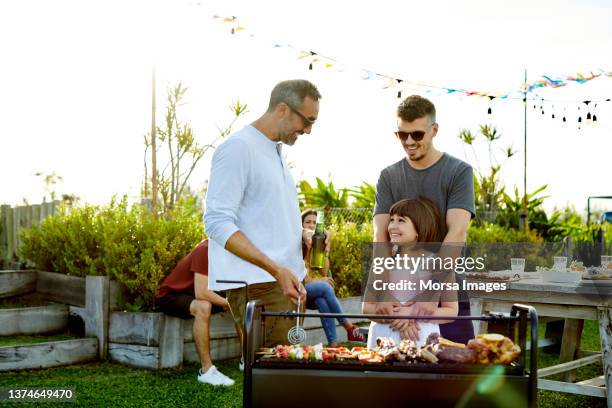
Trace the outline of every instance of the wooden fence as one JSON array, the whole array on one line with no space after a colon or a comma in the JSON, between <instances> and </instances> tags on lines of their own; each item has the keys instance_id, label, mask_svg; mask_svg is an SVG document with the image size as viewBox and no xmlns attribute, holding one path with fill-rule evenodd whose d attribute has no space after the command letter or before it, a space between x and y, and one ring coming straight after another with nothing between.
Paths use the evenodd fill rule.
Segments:
<instances>
[{"instance_id":1,"label":"wooden fence","mask_svg":"<svg viewBox=\"0 0 612 408\"><path fill-rule=\"evenodd\" d=\"M19 246L19 232L21 228L29 228L40 223L44 219L49 216L54 215L60 202L57 201L33 205L12 207L7 205L0 206L0 266L10 267L13 262L16 261L16 253Z\"/></svg>"}]
</instances>

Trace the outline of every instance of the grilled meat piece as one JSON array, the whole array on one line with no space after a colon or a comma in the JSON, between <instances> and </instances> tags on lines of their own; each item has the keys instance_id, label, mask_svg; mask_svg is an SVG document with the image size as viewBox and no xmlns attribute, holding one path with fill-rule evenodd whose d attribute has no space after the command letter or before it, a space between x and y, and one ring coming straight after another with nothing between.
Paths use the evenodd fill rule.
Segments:
<instances>
[{"instance_id":1,"label":"grilled meat piece","mask_svg":"<svg viewBox=\"0 0 612 408\"><path fill-rule=\"evenodd\" d=\"M393 338L387 337L379 337L376 339L376 343L379 348L390 348L395 347L397 346Z\"/></svg>"},{"instance_id":2,"label":"grilled meat piece","mask_svg":"<svg viewBox=\"0 0 612 408\"><path fill-rule=\"evenodd\" d=\"M415 342L411 340L407 339L403 339L405 340L401 340L400 344L399 349L402 354L405 354L407 359L412 360L416 359L418 355L418 351L419 349Z\"/></svg>"},{"instance_id":3,"label":"grilled meat piece","mask_svg":"<svg viewBox=\"0 0 612 408\"><path fill-rule=\"evenodd\" d=\"M390 348L384 348L377 350L377 354L383 358L385 362L391 362L400 360L400 352L398 348L396 347L392 347Z\"/></svg>"},{"instance_id":4,"label":"grilled meat piece","mask_svg":"<svg viewBox=\"0 0 612 408\"><path fill-rule=\"evenodd\" d=\"M467 348L449 347L440 347L436 354L436 355L441 362L445 362L463 364L472 364L476 363L478 354L475 350Z\"/></svg>"}]
</instances>

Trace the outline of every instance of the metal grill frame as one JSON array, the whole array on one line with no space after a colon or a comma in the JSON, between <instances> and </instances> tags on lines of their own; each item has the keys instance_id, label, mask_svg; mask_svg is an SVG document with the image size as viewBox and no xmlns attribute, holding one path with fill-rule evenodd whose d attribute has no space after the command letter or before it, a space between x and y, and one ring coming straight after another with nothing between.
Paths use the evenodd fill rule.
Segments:
<instances>
[{"instance_id":1,"label":"metal grill frame","mask_svg":"<svg viewBox=\"0 0 612 408\"><path fill-rule=\"evenodd\" d=\"M367 319L388 319L448 320L448 317L428 316L415 317L411 316L392 316L357 314L312 313L282 312L266 312L258 300L252 300L247 303L245 317L243 352L245 366L244 373L243 407L253 407L253 370L257 371L260 367L255 359L256 351L260 349L263 343L263 325L266 318L275 317L294 319L300 317L326 317L335 318L339 317ZM538 321L537 312L533 307L514 303L509 316L502 314L490 314L486 316L455 316L454 320L475 320L512 323L518 334L518 343L522 351L519 357L518 363L524 374L520 376L507 376L508 380L519 382L527 382L528 395L526 396L527 406L531 408L535 407L537 403L537 353ZM418 373L421 379L429 377L441 380L449 380L471 381L474 377L474 373L468 374L459 372L453 373L403 372L399 370L393 370L393 366L389 365L371 370L365 365L362 370L342 370L340 366L329 364L329 368L318 371L311 368L284 368L287 374L295 376L320 377L323 370L323 375L339 373L344 376L347 382L352 378L361 379L360 376L371 376L376 373L387 381L392 380L408 380L418 378L414 375ZM529 370L525 368L525 354L528 328L531 334L531 344ZM269 366L264 369L276 370ZM323 396L321 402L325 403Z\"/></svg>"}]
</instances>

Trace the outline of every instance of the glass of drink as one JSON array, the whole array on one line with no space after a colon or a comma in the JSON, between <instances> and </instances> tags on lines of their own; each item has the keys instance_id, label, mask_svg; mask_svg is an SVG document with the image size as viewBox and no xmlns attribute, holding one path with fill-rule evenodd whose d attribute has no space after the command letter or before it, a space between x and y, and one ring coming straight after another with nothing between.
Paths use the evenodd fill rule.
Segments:
<instances>
[{"instance_id":1,"label":"glass of drink","mask_svg":"<svg viewBox=\"0 0 612 408\"><path fill-rule=\"evenodd\" d=\"M608 255L601 255L601 265L604 270L612 270L612 256Z\"/></svg>"},{"instance_id":2,"label":"glass of drink","mask_svg":"<svg viewBox=\"0 0 612 408\"><path fill-rule=\"evenodd\" d=\"M525 258L511 258L511 268L512 272L517 273L524 272L525 266Z\"/></svg>"},{"instance_id":3,"label":"glass of drink","mask_svg":"<svg viewBox=\"0 0 612 408\"><path fill-rule=\"evenodd\" d=\"M553 269L554 271L565 272L567 271L567 267L568 257L558 256L557 256L552 259L554 260Z\"/></svg>"}]
</instances>

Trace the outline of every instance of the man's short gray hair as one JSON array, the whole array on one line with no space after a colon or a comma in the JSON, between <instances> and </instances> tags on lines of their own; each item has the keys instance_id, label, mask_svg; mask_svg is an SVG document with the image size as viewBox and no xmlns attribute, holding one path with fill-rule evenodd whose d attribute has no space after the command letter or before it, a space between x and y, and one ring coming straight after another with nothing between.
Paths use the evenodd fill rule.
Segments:
<instances>
[{"instance_id":1,"label":"man's short gray hair","mask_svg":"<svg viewBox=\"0 0 612 408\"><path fill-rule=\"evenodd\" d=\"M272 112L278 104L284 102L295 108L300 108L305 98L309 97L315 101L319 100L321 96L316 86L309 81L308 80L288 80L278 83L273 89L271 93L268 109L267 112Z\"/></svg>"}]
</instances>

